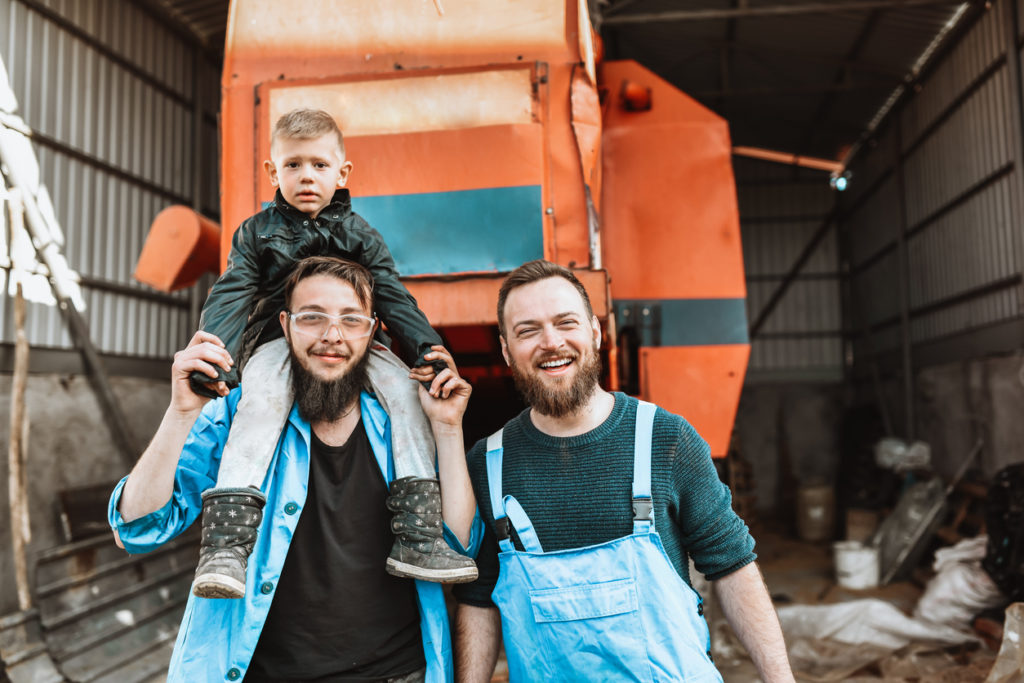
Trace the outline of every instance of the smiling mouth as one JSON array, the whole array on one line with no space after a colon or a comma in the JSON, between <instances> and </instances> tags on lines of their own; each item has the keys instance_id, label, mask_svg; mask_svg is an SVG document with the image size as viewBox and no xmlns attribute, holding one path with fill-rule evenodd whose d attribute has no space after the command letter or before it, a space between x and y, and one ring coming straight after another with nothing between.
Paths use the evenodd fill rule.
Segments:
<instances>
[{"instance_id":1,"label":"smiling mouth","mask_svg":"<svg viewBox=\"0 0 1024 683\"><path fill-rule=\"evenodd\" d=\"M554 372L567 367L572 364L575 360L574 358L563 357L561 358L551 359L540 362L538 365L542 370Z\"/></svg>"},{"instance_id":2,"label":"smiling mouth","mask_svg":"<svg viewBox=\"0 0 1024 683\"><path fill-rule=\"evenodd\" d=\"M330 362L337 362L349 359L349 355L331 353L315 352L311 352L310 355L317 358Z\"/></svg>"}]
</instances>

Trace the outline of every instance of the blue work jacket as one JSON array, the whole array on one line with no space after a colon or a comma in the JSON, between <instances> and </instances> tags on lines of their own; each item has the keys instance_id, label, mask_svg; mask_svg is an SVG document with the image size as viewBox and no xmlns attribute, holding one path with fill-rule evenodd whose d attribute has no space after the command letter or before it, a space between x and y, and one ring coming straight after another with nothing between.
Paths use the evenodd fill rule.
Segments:
<instances>
[{"instance_id":1,"label":"blue work jacket","mask_svg":"<svg viewBox=\"0 0 1024 683\"><path fill-rule=\"evenodd\" d=\"M244 676L259 639L307 493L310 446L310 426L293 406L262 488L267 498L258 538L250 558L245 597L239 600L197 598L190 594L169 667L168 682L223 681L239 680ZM241 393L237 388L227 396L207 403L189 434L179 460L171 498L161 509L128 523L123 520L118 509L126 476L116 487L109 502L108 520L129 553L146 553L176 537L200 517L202 510L201 493L215 485L221 456ZM453 681L451 637L441 584L416 581L428 683L440 683ZM375 458L387 483L394 478L389 416L372 394L363 392L360 399L363 423ZM477 517L474 523L469 547L475 550L482 535L482 525ZM462 546L446 526L445 538L456 551L476 555Z\"/></svg>"}]
</instances>

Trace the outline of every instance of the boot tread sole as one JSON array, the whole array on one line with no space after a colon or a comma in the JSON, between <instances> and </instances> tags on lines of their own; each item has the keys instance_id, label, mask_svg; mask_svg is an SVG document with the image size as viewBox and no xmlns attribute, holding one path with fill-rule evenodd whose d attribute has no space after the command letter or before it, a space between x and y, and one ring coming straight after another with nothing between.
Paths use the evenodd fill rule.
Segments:
<instances>
[{"instance_id":1,"label":"boot tread sole","mask_svg":"<svg viewBox=\"0 0 1024 683\"><path fill-rule=\"evenodd\" d=\"M418 579L430 582L445 583L466 583L476 580L478 573L476 566L448 569L429 569L399 561L388 557L386 565L387 572L398 577Z\"/></svg>"},{"instance_id":2,"label":"boot tread sole","mask_svg":"<svg viewBox=\"0 0 1024 683\"><path fill-rule=\"evenodd\" d=\"M208 598L235 599L245 597L245 584L230 577L218 574L204 574L195 578L192 588L192 593L198 597Z\"/></svg>"}]
</instances>

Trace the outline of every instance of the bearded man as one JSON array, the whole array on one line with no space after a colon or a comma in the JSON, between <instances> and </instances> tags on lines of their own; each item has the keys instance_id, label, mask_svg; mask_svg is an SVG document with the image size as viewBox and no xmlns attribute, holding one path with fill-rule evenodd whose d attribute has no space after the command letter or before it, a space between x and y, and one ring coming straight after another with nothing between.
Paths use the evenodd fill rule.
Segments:
<instances>
[{"instance_id":1,"label":"bearded man","mask_svg":"<svg viewBox=\"0 0 1024 683\"><path fill-rule=\"evenodd\" d=\"M389 418L375 396L365 391L367 353L377 322L373 316L372 275L360 264L329 257L312 257L299 262L285 288L286 310L279 315L291 356L294 403L261 490L242 489L218 503L203 531L220 550L233 551L242 543L251 554L244 600L215 600L190 595L170 665L168 681L365 681L445 683L453 676L446 604L440 584L395 577L384 571L392 543L391 513L396 511L416 534L411 540L423 552L440 543L466 554L476 512L465 464L461 421L471 389L455 372L449 352L437 345L427 357L447 365L419 395L437 444L441 509L421 503L409 510L402 505L428 496L387 496L394 473ZM217 386L221 397L211 401L192 392L188 377L195 370L216 378L215 366L227 371L233 361L218 338L200 330L173 361L171 403L153 441L111 497L108 515L118 544L134 553L153 550L188 528L203 510L201 494L214 484L241 390ZM423 482L437 487L437 480L406 478L391 483L418 493Z\"/></svg>"},{"instance_id":2,"label":"bearded man","mask_svg":"<svg viewBox=\"0 0 1024 683\"><path fill-rule=\"evenodd\" d=\"M497 309L502 352L529 407L489 438L476 444L468 455L470 475L486 531L477 561L478 581L457 586L456 677L464 683L489 681L503 634L511 681L722 681L710 658L710 640L701 600L689 583L688 556L714 585L725 614L766 682L793 681L778 620L756 564L752 539L744 522L733 513L729 491L718 479L706 443L683 418L620 393L610 393L599 388L601 331L585 289L569 269L544 261L531 261L511 273L500 288Z\"/></svg>"}]
</instances>

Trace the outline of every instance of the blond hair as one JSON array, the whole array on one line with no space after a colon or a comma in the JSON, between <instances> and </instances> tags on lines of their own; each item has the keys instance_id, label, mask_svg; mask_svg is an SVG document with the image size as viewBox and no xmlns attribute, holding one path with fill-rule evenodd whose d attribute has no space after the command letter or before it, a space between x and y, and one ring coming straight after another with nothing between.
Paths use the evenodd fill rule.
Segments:
<instances>
[{"instance_id":1,"label":"blond hair","mask_svg":"<svg viewBox=\"0 0 1024 683\"><path fill-rule=\"evenodd\" d=\"M332 133L336 136L342 159L345 155L345 150L343 136L333 117L325 111L316 109L295 109L281 116L276 123L272 133L271 146L280 138L304 140L317 138L327 134Z\"/></svg>"}]
</instances>

